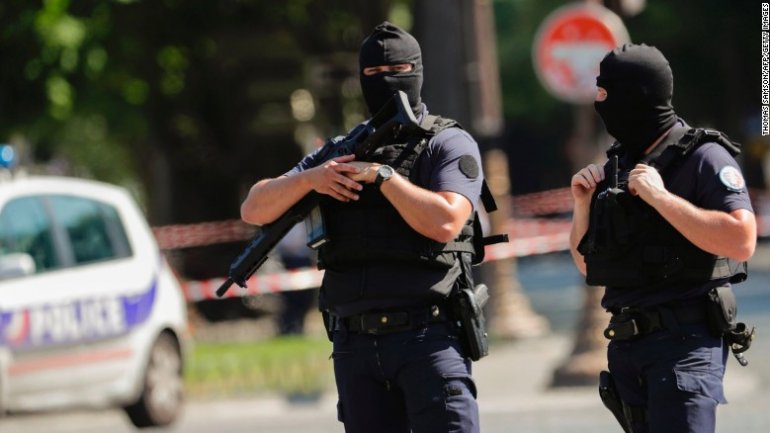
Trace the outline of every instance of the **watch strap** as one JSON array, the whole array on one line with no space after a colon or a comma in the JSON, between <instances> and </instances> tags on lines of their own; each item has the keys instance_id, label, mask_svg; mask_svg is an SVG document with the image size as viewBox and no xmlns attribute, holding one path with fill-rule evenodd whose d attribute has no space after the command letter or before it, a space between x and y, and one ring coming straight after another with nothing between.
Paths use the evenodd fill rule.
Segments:
<instances>
[{"instance_id":1,"label":"watch strap","mask_svg":"<svg viewBox=\"0 0 770 433\"><path fill-rule=\"evenodd\" d=\"M393 176L394 171L391 167L386 165L381 165L378 169L375 177L374 184L379 187L386 180ZM382 175L382 171L383 169L391 171L390 172L390 173L387 177Z\"/></svg>"}]
</instances>

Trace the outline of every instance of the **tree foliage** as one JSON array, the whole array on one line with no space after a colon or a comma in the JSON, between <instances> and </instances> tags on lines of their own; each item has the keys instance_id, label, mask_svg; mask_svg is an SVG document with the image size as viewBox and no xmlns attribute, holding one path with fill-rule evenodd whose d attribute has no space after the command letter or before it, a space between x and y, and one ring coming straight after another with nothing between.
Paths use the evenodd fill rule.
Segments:
<instances>
[{"instance_id":1,"label":"tree foliage","mask_svg":"<svg viewBox=\"0 0 770 433\"><path fill-rule=\"evenodd\" d=\"M218 1L46 0L38 3L13 0L0 5L2 71L0 75L3 90L0 99L0 135L26 147L27 163L47 164L47 171L61 171L142 187L154 223L193 221L234 215L243 187L259 177L280 174L300 153L293 135L296 124L289 102L291 92L308 86L314 66L338 52L355 52L365 32L386 15L390 2L376 2L290 0L278 2L264 0ZM328 131L342 127L340 119L332 116L320 120ZM326 99L340 98L336 93Z\"/></svg>"},{"instance_id":2,"label":"tree foliage","mask_svg":"<svg viewBox=\"0 0 770 433\"><path fill-rule=\"evenodd\" d=\"M231 0L46 0L34 2L10 0L0 3L0 88L0 141L8 140L19 146L24 159L34 170L91 177L130 186L143 201L151 224L185 223L234 218L247 188L259 178L279 175L297 161L303 151L297 142L339 132L354 117L362 118L362 109L348 102L360 99L350 88L350 53L356 53L363 36L389 13L391 1ZM188 252L186 270L200 277L209 272L221 273L226 264L211 264L211 253ZM304 103L316 103L315 115L301 119L293 110L292 95L305 95ZM226 263L234 253L219 254Z\"/></svg>"}]
</instances>

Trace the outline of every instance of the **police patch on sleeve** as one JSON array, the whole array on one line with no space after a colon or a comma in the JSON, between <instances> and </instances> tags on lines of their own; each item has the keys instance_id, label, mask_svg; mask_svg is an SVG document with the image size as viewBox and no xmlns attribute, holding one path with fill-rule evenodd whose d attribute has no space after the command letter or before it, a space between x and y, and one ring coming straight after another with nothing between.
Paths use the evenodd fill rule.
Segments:
<instances>
[{"instance_id":1,"label":"police patch on sleeve","mask_svg":"<svg viewBox=\"0 0 770 433\"><path fill-rule=\"evenodd\" d=\"M471 179L477 178L479 174L479 167L478 163L474 157L470 155L463 155L459 160L459 168L462 173L467 177Z\"/></svg>"},{"instance_id":2,"label":"police patch on sleeve","mask_svg":"<svg viewBox=\"0 0 770 433\"><path fill-rule=\"evenodd\" d=\"M745 182L743 176L737 168L728 165L722 168L719 173L719 178L721 182L728 190L736 192L740 192L744 190L745 186Z\"/></svg>"}]
</instances>

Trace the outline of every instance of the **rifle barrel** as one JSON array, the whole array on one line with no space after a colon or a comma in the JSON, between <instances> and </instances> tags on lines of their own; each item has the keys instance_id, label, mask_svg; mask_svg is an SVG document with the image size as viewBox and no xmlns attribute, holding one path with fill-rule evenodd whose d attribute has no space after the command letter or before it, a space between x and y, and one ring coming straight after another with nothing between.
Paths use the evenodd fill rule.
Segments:
<instances>
[{"instance_id":1,"label":"rifle barrel","mask_svg":"<svg viewBox=\"0 0 770 433\"><path fill-rule=\"evenodd\" d=\"M216 291L216 295L217 297L221 297L225 294L228 289L234 282L232 279L228 277L225 281Z\"/></svg>"}]
</instances>

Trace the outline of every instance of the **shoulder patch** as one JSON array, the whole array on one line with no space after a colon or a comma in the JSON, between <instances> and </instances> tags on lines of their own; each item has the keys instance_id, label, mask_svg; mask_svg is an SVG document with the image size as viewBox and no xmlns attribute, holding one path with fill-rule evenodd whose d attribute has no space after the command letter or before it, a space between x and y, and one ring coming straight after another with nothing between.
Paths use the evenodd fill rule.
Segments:
<instances>
[{"instance_id":1,"label":"shoulder patch","mask_svg":"<svg viewBox=\"0 0 770 433\"><path fill-rule=\"evenodd\" d=\"M471 179L477 178L479 174L479 167L478 163L474 157L470 155L463 155L458 161L460 171L467 177Z\"/></svg>"},{"instance_id":2,"label":"shoulder patch","mask_svg":"<svg viewBox=\"0 0 770 433\"><path fill-rule=\"evenodd\" d=\"M719 178L721 182L728 190L736 192L740 192L744 190L745 186L745 182L743 177L739 170L732 166L728 165L719 170Z\"/></svg>"}]
</instances>

